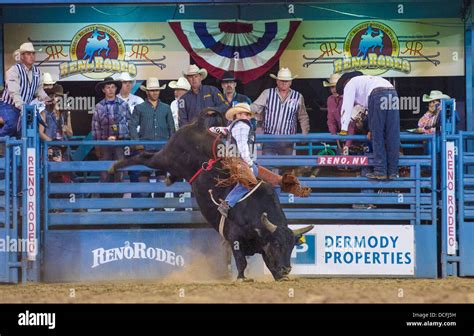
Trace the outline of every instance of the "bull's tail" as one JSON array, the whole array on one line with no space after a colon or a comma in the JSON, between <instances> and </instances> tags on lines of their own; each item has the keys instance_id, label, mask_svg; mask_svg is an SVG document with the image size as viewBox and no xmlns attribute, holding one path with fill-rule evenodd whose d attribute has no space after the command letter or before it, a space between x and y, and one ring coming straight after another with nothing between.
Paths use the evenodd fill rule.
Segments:
<instances>
[{"instance_id":1,"label":"bull's tail","mask_svg":"<svg viewBox=\"0 0 474 336\"><path fill-rule=\"evenodd\" d=\"M115 173L117 170L125 168L134 165L143 165L148 166L151 168L157 168L149 165L151 161L152 157L157 153L152 152L148 152L144 151L137 155L120 160L119 160L112 164L108 171L111 174Z\"/></svg>"}]
</instances>

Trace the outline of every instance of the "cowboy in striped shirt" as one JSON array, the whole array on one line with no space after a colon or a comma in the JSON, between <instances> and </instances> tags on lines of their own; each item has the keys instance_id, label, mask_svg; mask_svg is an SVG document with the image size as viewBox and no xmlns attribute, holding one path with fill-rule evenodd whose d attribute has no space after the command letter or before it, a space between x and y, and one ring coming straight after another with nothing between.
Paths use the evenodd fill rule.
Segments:
<instances>
[{"instance_id":1,"label":"cowboy in striped shirt","mask_svg":"<svg viewBox=\"0 0 474 336\"><path fill-rule=\"evenodd\" d=\"M21 44L20 49L15 52L20 57L19 62L11 67L6 74L6 86L0 101L0 125L3 124L0 128L0 136L12 136L16 135L18 122L23 105L31 103L36 96L41 100L45 101L49 101L50 99L43 89L42 76L41 71L34 65L35 61L35 50L32 43L28 42Z\"/></svg>"},{"instance_id":2,"label":"cowboy in striped shirt","mask_svg":"<svg viewBox=\"0 0 474 336\"><path fill-rule=\"evenodd\" d=\"M277 87L264 90L251 106L252 111L263 116L263 128L264 134L270 134L287 135L296 134L297 130L297 122L299 120L303 134L307 134L310 128L309 119L304 102L303 96L298 92L290 88L292 80L298 76L292 76L291 71L287 68L281 68L277 76L271 74L270 76L276 80ZM279 143L267 143L263 145L263 154L278 155L293 155L293 143L283 142Z\"/></svg>"}]
</instances>

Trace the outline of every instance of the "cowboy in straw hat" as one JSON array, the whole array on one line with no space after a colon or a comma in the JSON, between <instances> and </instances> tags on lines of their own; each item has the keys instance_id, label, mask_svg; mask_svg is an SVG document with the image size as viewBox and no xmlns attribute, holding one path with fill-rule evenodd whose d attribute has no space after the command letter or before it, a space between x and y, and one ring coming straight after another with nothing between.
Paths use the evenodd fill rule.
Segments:
<instances>
[{"instance_id":1,"label":"cowboy in straw hat","mask_svg":"<svg viewBox=\"0 0 474 336\"><path fill-rule=\"evenodd\" d=\"M227 111L225 115L227 120L232 121L231 125L227 129L227 143L232 144L236 146L240 157L251 169L251 173L247 171L255 182L258 174L258 169L255 163L256 159L255 138L255 127L253 127L250 120L254 115L250 108L250 105L246 103L238 103ZM248 189L240 183L237 183L232 190L220 204L218 210L222 216L227 217L229 211L248 191Z\"/></svg>"},{"instance_id":2,"label":"cowboy in straw hat","mask_svg":"<svg viewBox=\"0 0 474 336\"><path fill-rule=\"evenodd\" d=\"M281 68L276 76L272 74L269 76L276 79L276 87L264 90L256 100L251 104L251 108L263 121L263 130L265 134L296 134L297 130L297 121L299 121L303 134L307 134L310 129L309 117L304 102L303 96L298 92L290 88L292 80L298 76L292 74L288 68ZM294 143L282 142L280 143L267 143L263 145L263 153L271 155L292 155Z\"/></svg>"},{"instance_id":3,"label":"cowboy in straw hat","mask_svg":"<svg viewBox=\"0 0 474 336\"><path fill-rule=\"evenodd\" d=\"M182 77L181 77L176 81L172 81L169 83L169 87L173 89L174 89L174 95L175 99L171 102L170 107L172 111L174 121L176 130L178 130L179 126L179 101L181 97L191 89L191 87L189 83L186 78Z\"/></svg>"},{"instance_id":4,"label":"cowboy in straw hat","mask_svg":"<svg viewBox=\"0 0 474 336\"><path fill-rule=\"evenodd\" d=\"M221 85L226 101L231 105L229 106L234 106L238 103L244 102L250 104L251 104L250 98L242 94L236 93L237 80L232 72L226 71L223 76L221 80Z\"/></svg>"},{"instance_id":5,"label":"cowboy in straw hat","mask_svg":"<svg viewBox=\"0 0 474 336\"><path fill-rule=\"evenodd\" d=\"M182 72L192 88L181 97L182 103L179 107L179 126L181 127L195 120L203 109L210 107L223 114L227 111L229 105L216 87L201 84L202 80L207 77L207 70L198 68L196 65L190 65L187 71Z\"/></svg>"},{"instance_id":6,"label":"cowboy in straw hat","mask_svg":"<svg viewBox=\"0 0 474 336\"><path fill-rule=\"evenodd\" d=\"M146 82L145 86L141 85L141 89L146 92L147 98L144 103L137 105L130 121L130 132L132 140L149 140L153 141L168 140L175 131L174 119L169 105L159 100L161 90L165 89L166 85L160 85L158 78L150 77ZM161 146L154 145L145 147L150 150L159 150ZM139 126L139 132L136 130Z\"/></svg>"},{"instance_id":7,"label":"cowboy in straw hat","mask_svg":"<svg viewBox=\"0 0 474 336\"><path fill-rule=\"evenodd\" d=\"M136 82L134 78L132 78L128 72L122 72L118 78L122 85L120 92L117 96L118 97L126 102L129 106L131 113L133 113L135 106L144 102L142 98L136 95L131 93L131 91Z\"/></svg>"},{"instance_id":8,"label":"cowboy in straw hat","mask_svg":"<svg viewBox=\"0 0 474 336\"><path fill-rule=\"evenodd\" d=\"M423 102L428 102L428 111L419 119L418 124L417 132L419 133L432 134L436 132L436 128L439 118L439 112L442 110L440 105L441 99L450 99L451 97L437 90L433 90L428 94L423 94Z\"/></svg>"},{"instance_id":9,"label":"cowboy in straw hat","mask_svg":"<svg viewBox=\"0 0 474 336\"><path fill-rule=\"evenodd\" d=\"M370 121L368 138L372 140L374 159L374 168L373 172L365 174L368 178L381 180L398 178L399 147L400 145L400 122L399 111L397 107L388 106L383 102L391 101L398 98L397 92L390 82L381 77L364 75L358 71L343 74L336 84L336 89L338 94L343 94L344 98L341 110L341 135L347 135L353 109L354 105L359 105L368 110L368 117Z\"/></svg>"},{"instance_id":10,"label":"cowboy in straw hat","mask_svg":"<svg viewBox=\"0 0 474 336\"><path fill-rule=\"evenodd\" d=\"M33 101L35 97L43 101L49 101L49 97L45 92L43 88L42 77L41 72L38 67L34 65L35 61L35 50L32 42L27 42L22 44L16 52L18 59L18 63L14 65L7 71L5 81L5 87L0 104L0 117L2 117L5 123L0 129L0 136L14 136L17 132L17 125L21 110L25 104L29 104Z\"/></svg>"},{"instance_id":11,"label":"cowboy in straw hat","mask_svg":"<svg viewBox=\"0 0 474 336\"><path fill-rule=\"evenodd\" d=\"M336 90L336 85L341 75L333 72L328 80L323 82L323 86L330 88L331 95L327 99L327 125L330 133L334 135L341 131L341 109L343 100L342 95L339 95ZM342 151L343 155L348 155L349 149L353 141L349 140L344 143L337 141L338 148ZM349 125L348 134L355 134L355 129L354 124L353 122Z\"/></svg>"}]
</instances>

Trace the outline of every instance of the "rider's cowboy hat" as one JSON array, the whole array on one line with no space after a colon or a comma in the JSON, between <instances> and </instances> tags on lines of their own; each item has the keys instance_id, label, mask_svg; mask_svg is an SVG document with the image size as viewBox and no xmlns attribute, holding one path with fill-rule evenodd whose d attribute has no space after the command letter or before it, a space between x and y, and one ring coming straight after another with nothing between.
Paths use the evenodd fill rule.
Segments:
<instances>
[{"instance_id":1,"label":"rider's cowboy hat","mask_svg":"<svg viewBox=\"0 0 474 336\"><path fill-rule=\"evenodd\" d=\"M43 72L43 84L46 85L53 85L57 82L54 80L53 81L52 75L49 73L45 72L44 74Z\"/></svg>"},{"instance_id":2,"label":"rider's cowboy hat","mask_svg":"<svg viewBox=\"0 0 474 336\"><path fill-rule=\"evenodd\" d=\"M169 83L169 87L173 89L180 89L188 91L192 88L186 78L182 77L181 77L176 81L172 81Z\"/></svg>"},{"instance_id":3,"label":"rider's cowboy hat","mask_svg":"<svg viewBox=\"0 0 474 336\"><path fill-rule=\"evenodd\" d=\"M146 86L140 86L140 89L143 91L158 90L162 90L166 88L166 84L165 84L161 86L160 85L158 78L153 77L149 77L146 82Z\"/></svg>"},{"instance_id":4,"label":"rider's cowboy hat","mask_svg":"<svg viewBox=\"0 0 474 336\"><path fill-rule=\"evenodd\" d=\"M96 92L100 93L100 94L102 93L102 89L108 84L115 84L116 88L117 86L117 91L119 91L121 89L122 85L121 81L117 80L115 80L111 77L105 77L103 81L96 84L95 88Z\"/></svg>"},{"instance_id":5,"label":"rider's cowboy hat","mask_svg":"<svg viewBox=\"0 0 474 336\"><path fill-rule=\"evenodd\" d=\"M429 102L435 100L446 99L450 99L451 97L445 94L444 94L440 91L436 90L432 90L428 96L428 94L424 94L423 97L423 102Z\"/></svg>"},{"instance_id":6,"label":"rider's cowboy hat","mask_svg":"<svg viewBox=\"0 0 474 336\"><path fill-rule=\"evenodd\" d=\"M189 66L187 72L183 71L183 75L185 76L189 76L197 74L199 74L203 80L207 77L208 73L206 69L202 68L203 69L199 69L199 67L194 64Z\"/></svg>"},{"instance_id":7,"label":"rider's cowboy hat","mask_svg":"<svg viewBox=\"0 0 474 336\"><path fill-rule=\"evenodd\" d=\"M290 81L299 76L296 75L292 76L292 74L289 68L281 68L278 72L277 76L273 75L275 74L270 74L270 77L278 80L285 81Z\"/></svg>"},{"instance_id":8,"label":"rider's cowboy hat","mask_svg":"<svg viewBox=\"0 0 474 336\"><path fill-rule=\"evenodd\" d=\"M251 117L254 117L255 113L251 111L250 105L247 103L238 103L233 107L227 110L225 116L227 120L232 121L237 113L246 113L250 114Z\"/></svg>"},{"instance_id":9,"label":"rider's cowboy hat","mask_svg":"<svg viewBox=\"0 0 474 336\"><path fill-rule=\"evenodd\" d=\"M354 71L352 72L348 72L343 74L338 80L336 84L336 91L339 95L343 95L344 89L347 82L351 79L358 76L362 76L363 74L362 72L358 71Z\"/></svg>"},{"instance_id":10,"label":"rider's cowboy hat","mask_svg":"<svg viewBox=\"0 0 474 336\"><path fill-rule=\"evenodd\" d=\"M334 73L332 73L328 81L323 81L323 86L326 87L331 87L336 86L336 84L338 80L341 76L340 74Z\"/></svg>"}]
</instances>

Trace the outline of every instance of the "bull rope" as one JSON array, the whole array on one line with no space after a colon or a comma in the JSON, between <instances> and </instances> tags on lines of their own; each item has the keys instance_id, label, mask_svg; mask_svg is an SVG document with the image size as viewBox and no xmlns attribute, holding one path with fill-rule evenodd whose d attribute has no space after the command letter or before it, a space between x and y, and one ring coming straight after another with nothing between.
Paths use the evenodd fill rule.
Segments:
<instances>
[{"instance_id":1,"label":"bull rope","mask_svg":"<svg viewBox=\"0 0 474 336\"><path fill-rule=\"evenodd\" d=\"M243 201L252 195L260 186L264 181L262 179L254 188L241 199L237 202L239 203ZM226 219L222 214L221 217L219 225L219 230L218 230L221 236L225 239L224 234L224 229L225 219ZM214 198L212 189L209 189L208 191L210 195L210 197L213 203L217 206L219 206L219 204Z\"/></svg>"}]
</instances>

